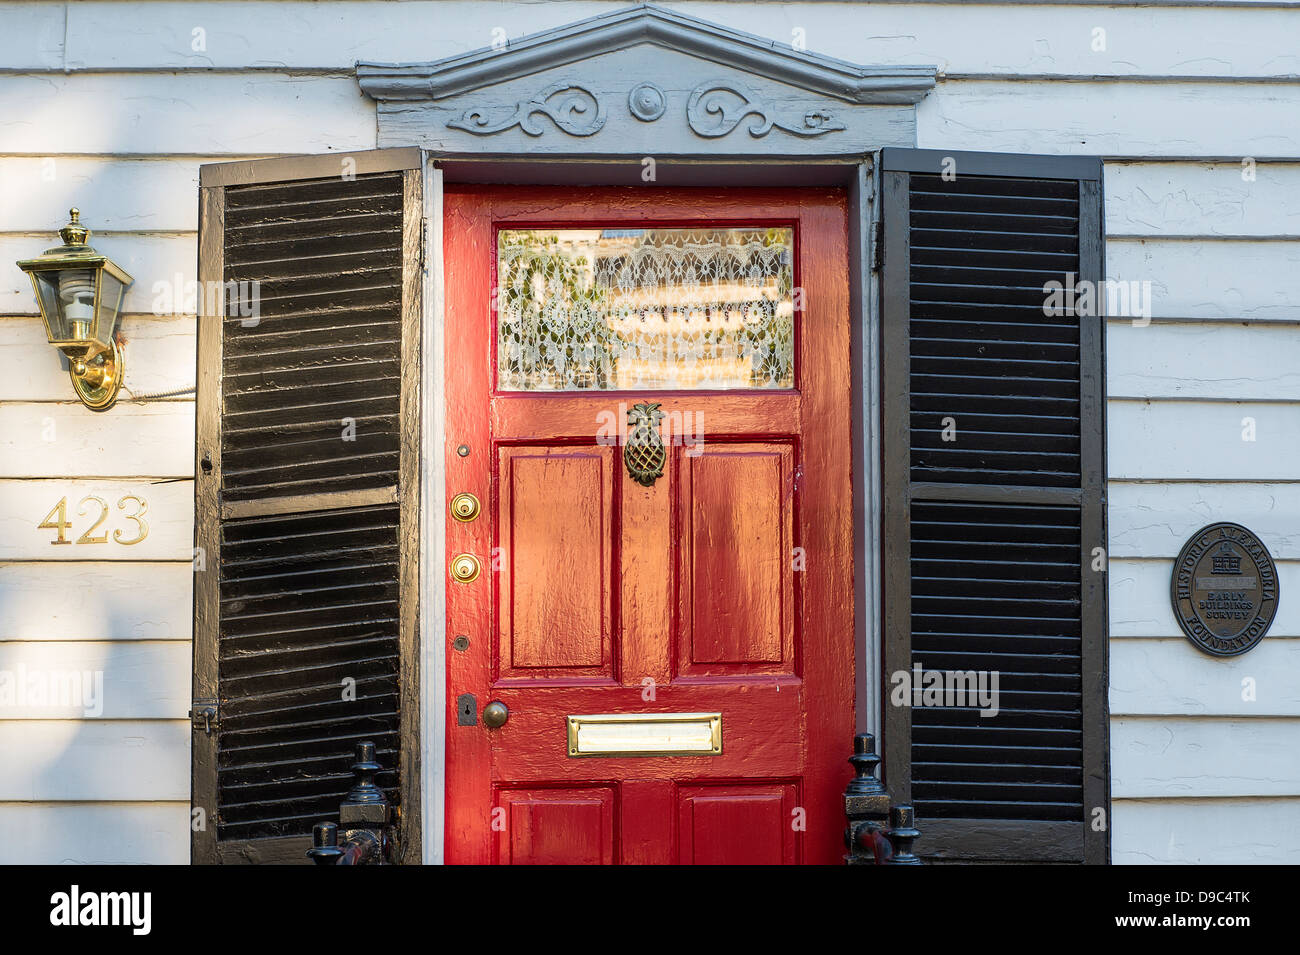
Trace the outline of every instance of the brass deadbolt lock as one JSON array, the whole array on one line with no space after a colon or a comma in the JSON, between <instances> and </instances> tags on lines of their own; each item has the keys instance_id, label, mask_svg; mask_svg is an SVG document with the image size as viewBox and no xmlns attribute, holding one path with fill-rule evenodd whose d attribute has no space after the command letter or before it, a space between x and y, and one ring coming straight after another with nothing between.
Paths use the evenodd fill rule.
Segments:
<instances>
[{"instance_id":1,"label":"brass deadbolt lock","mask_svg":"<svg viewBox=\"0 0 1300 955\"><path fill-rule=\"evenodd\" d=\"M480 575L481 565L477 558L469 554L461 554L452 559L451 566L451 574L453 579L461 583L468 583L474 581Z\"/></svg>"},{"instance_id":2,"label":"brass deadbolt lock","mask_svg":"<svg viewBox=\"0 0 1300 955\"><path fill-rule=\"evenodd\" d=\"M462 492L455 495L450 502L451 515L460 522L471 522L480 514L481 509L480 502L474 494L467 492Z\"/></svg>"}]
</instances>

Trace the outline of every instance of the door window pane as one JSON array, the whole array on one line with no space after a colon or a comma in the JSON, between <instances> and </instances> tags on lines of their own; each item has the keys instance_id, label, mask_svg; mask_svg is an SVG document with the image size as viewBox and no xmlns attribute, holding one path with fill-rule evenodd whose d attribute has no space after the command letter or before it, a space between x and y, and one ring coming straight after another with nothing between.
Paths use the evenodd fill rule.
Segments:
<instances>
[{"instance_id":1,"label":"door window pane","mask_svg":"<svg viewBox=\"0 0 1300 955\"><path fill-rule=\"evenodd\" d=\"M500 230L497 237L497 386L503 390L587 390L790 389L794 381L793 228L645 228Z\"/></svg>"}]
</instances>

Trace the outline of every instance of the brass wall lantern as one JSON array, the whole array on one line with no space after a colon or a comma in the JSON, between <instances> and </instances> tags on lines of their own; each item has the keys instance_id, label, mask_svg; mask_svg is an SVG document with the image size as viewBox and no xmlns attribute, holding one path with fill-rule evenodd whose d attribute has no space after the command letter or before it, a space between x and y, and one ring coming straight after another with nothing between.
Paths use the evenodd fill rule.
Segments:
<instances>
[{"instance_id":1,"label":"brass wall lantern","mask_svg":"<svg viewBox=\"0 0 1300 955\"><path fill-rule=\"evenodd\" d=\"M124 270L88 245L90 230L79 222L79 209L70 209L71 221L59 231L64 245L48 250L37 258L19 261L17 265L31 277L49 341L68 358L73 388L82 402L93 411L105 410L113 405L123 381L123 352L115 337L124 293L133 280Z\"/></svg>"}]
</instances>

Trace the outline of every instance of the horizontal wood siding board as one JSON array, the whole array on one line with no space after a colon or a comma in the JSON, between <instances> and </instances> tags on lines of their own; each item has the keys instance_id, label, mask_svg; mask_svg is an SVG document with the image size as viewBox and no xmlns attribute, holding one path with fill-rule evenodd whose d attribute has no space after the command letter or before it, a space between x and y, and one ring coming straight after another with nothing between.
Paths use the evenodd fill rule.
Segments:
<instances>
[{"instance_id":1,"label":"horizontal wood siding board","mask_svg":"<svg viewBox=\"0 0 1300 955\"><path fill-rule=\"evenodd\" d=\"M188 719L154 720L30 720L0 720L0 750L6 754L6 771L0 775L0 801L85 802L114 801L184 801L190 797L189 766L190 725Z\"/></svg>"},{"instance_id":2,"label":"horizontal wood siding board","mask_svg":"<svg viewBox=\"0 0 1300 955\"><path fill-rule=\"evenodd\" d=\"M800 5L799 17L813 51L855 62L939 66L945 73L1155 77L1178 75L1287 77L1300 71L1295 50L1286 43L1291 22L1282 4L1194 3L1106 3L1107 45L1102 51L1087 42L1097 24L1096 0L1038 5L1011 1L971 6L956 1L873 4L869 15L857 21L836 3L813 2ZM183 2L162 0L149 32L134 31L111 3L84 3L68 8L66 26L58 11L9 2L4 14L13 30L2 50L9 68L38 70L265 69L270 64L298 70L348 71L359 58L395 62L421 62L461 54L487 44L494 27L501 27L509 41L564 24L603 7L525 4L504 21L495 2L457 3L454 29L446 29L433 3L334 2L212 3L222 42L211 36L205 50L193 50L193 17ZM730 28L789 41L790 24L782 12L732 2L687 8ZM1206 37L1215 38L1215 56L1205 56Z\"/></svg>"},{"instance_id":3,"label":"horizontal wood siding board","mask_svg":"<svg viewBox=\"0 0 1300 955\"><path fill-rule=\"evenodd\" d=\"M190 805L188 801L69 803L47 802L0 802L0 844L5 845L6 861L34 865L186 865L189 861Z\"/></svg>"},{"instance_id":4,"label":"horizontal wood siding board","mask_svg":"<svg viewBox=\"0 0 1300 955\"><path fill-rule=\"evenodd\" d=\"M159 315L182 315L195 313L195 286L185 284L193 280L196 254L196 240L193 233L147 233L125 232L106 235L96 233L92 238L93 246L124 269L135 281L125 292L122 308L124 313ZM17 268L0 271L0 314L39 316L30 279ZM32 257L53 244L50 235L16 235L0 233L0 260L9 262ZM56 229L66 216L66 209L63 215L51 221L50 227ZM88 208L85 213L87 225L96 225Z\"/></svg>"},{"instance_id":5,"label":"horizontal wood siding board","mask_svg":"<svg viewBox=\"0 0 1300 955\"><path fill-rule=\"evenodd\" d=\"M1177 237L1210 236L1232 238L1300 236L1300 165L1285 163L1256 163L1253 167L1241 160L1220 163L1140 161L1107 163L1105 170L1107 236Z\"/></svg>"},{"instance_id":6,"label":"horizontal wood siding board","mask_svg":"<svg viewBox=\"0 0 1300 955\"><path fill-rule=\"evenodd\" d=\"M0 605L5 609L0 619L0 641L88 641L189 640L192 628L192 582L194 574L190 560L174 562L136 561L97 561L54 563L43 561L0 562Z\"/></svg>"},{"instance_id":7,"label":"horizontal wood siding board","mask_svg":"<svg viewBox=\"0 0 1300 955\"><path fill-rule=\"evenodd\" d=\"M341 72L331 75L298 75L269 71L215 73L205 69L157 73L98 73L10 74L0 89L0 115L23 115L27 121L0 125L0 153L37 155L110 153L120 155L186 154L196 156L320 153L373 148L376 136L374 102L360 94L354 77ZM129 104L131 123L126 126L105 121L105 104Z\"/></svg>"},{"instance_id":8,"label":"horizontal wood siding board","mask_svg":"<svg viewBox=\"0 0 1300 955\"><path fill-rule=\"evenodd\" d=\"M192 401L193 373L196 328L193 315L160 317L136 314L124 316L119 326L124 345L125 378L115 413L130 413L136 396L171 392L182 392L165 400L183 403ZM65 360L50 346L41 320L35 314L24 316L0 316L0 401L45 402L70 403L73 399Z\"/></svg>"},{"instance_id":9,"label":"horizontal wood siding board","mask_svg":"<svg viewBox=\"0 0 1300 955\"><path fill-rule=\"evenodd\" d=\"M1108 404L1108 471L1111 480L1180 481L1206 482L1223 481L1285 482L1300 472L1300 443L1294 439L1300 431L1300 402L1258 402L1246 403L1209 401L1152 402L1111 400Z\"/></svg>"},{"instance_id":10,"label":"horizontal wood siding board","mask_svg":"<svg viewBox=\"0 0 1300 955\"><path fill-rule=\"evenodd\" d=\"M154 478L191 477L193 473L194 414L192 401L169 401L144 404L118 403L110 417L93 412L74 399L67 375L60 375L66 387L65 401L56 403L0 402L0 478L53 478L68 472L70 461L80 462L76 469L78 477L149 475ZM55 352L47 344L45 357L55 364Z\"/></svg>"},{"instance_id":11,"label":"horizontal wood siding board","mask_svg":"<svg viewBox=\"0 0 1300 955\"><path fill-rule=\"evenodd\" d=\"M1110 712L1116 716L1134 715L1149 716L1191 716L1300 717L1300 688L1291 676L1300 669L1300 636L1276 636L1271 633L1251 654L1225 659L1210 657L1182 637L1118 639L1111 642Z\"/></svg>"},{"instance_id":12,"label":"horizontal wood siding board","mask_svg":"<svg viewBox=\"0 0 1300 955\"><path fill-rule=\"evenodd\" d=\"M1300 865L1300 798L1282 798L1225 798L1144 800L1117 799L1112 802L1111 824L1114 863L1128 865L1172 864L1191 865ZM1225 819L1233 820L1232 825L1223 825Z\"/></svg>"},{"instance_id":13,"label":"horizontal wood siding board","mask_svg":"<svg viewBox=\"0 0 1300 955\"><path fill-rule=\"evenodd\" d=\"M1108 573L1111 605L1110 626L1112 641L1123 638L1173 638L1185 640L1176 620L1168 597L1174 561L1170 559L1111 559ZM1293 599L1300 591L1300 561L1290 560L1277 562L1280 598L1277 613L1265 640L1300 636L1300 600ZM1249 661L1254 654L1247 654L1237 659Z\"/></svg>"},{"instance_id":14,"label":"horizontal wood siding board","mask_svg":"<svg viewBox=\"0 0 1300 955\"><path fill-rule=\"evenodd\" d=\"M1290 83L1205 83L1194 80L1150 83L1081 80L1069 82L1031 82L997 79L941 79L933 92L917 106L917 144L942 150L979 150L997 153L1028 153L1151 159L1166 158L1238 159L1248 155L1262 161L1300 156L1300 131L1291 120L1300 104L1300 87Z\"/></svg>"},{"instance_id":15,"label":"horizontal wood siding board","mask_svg":"<svg viewBox=\"0 0 1300 955\"><path fill-rule=\"evenodd\" d=\"M1218 519L1230 520L1254 529L1276 560L1300 560L1300 483L1280 481L1220 481L1196 479L1177 481L1160 480L1134 481L1112 479L1109 484L1111 525L1109 554L1112 558L1171 559L1177 556L1186 540L1200 528Z\"/></svg>"},{"instance_id":16,"label":"horizontal wood siding board","mask_svg":"<svg viewBox=\"0 0 1300 955\"><path fill-rule=\"evenodd\" d=\"M196 191L201 157L149 156L128 159L110 155L11 156L0 156L0 207L5 209L4 231L50 236L67 217L70 206L82 208L83 221L96 233L141 232L194 232L197 227Z\"/></svg>"},{"instance_id":17,"label":"horizontal wood siding board","mask_svg":"<svg viewBox=\"0 0 1300 955\"><path fill-rule=\"evenodd\" d=\"M1140 239L1117 237L1108 239L1106 249L1106 272L1117 290L1137 291L1140 300L1149 302L1151 316L1161 318L1300 322L1300 242L1288 239L1238 242L1212 239L1191 241L1163 238Z\"/></svg>"},{"instance_id":18,"label":"horizontal wood siding board","mask_svg":"<svg viewBox=\"0 0 1300 955\"><path fill-rule=\"evenodd\" d=\"M17 687L31 681L21 695L3 708L5 720L78 719L183 719L188 712L191 670L191 646L188 640L160 641L101 641L0 642L0 671L10 674ZM32 698L31 687L43 689L43 696Z\"/></svg>"},{"instance_id":19,"label":"horizontal wood siding board","mask_svg":"<svg viewBox=\"0 0 1300 955\"><path fill-rule=\"evenodd\" d=\"M1279 323L1161 322L1142 327L1121 318L1107 322L1108 349L1111 357L1108 370L1108 394L1114 399L1168 399L1214 401L1260 401L1295 402L1300 395L1300 325Z\"/></svg>"},{"instance_id":20,"label":"horizontal wood siding board","mask_svg":"<svg viewBox=\"0 0 1300 955\"><path fill-rule=\"evenodd\" d=\"M188 479L118 478L99 479L71 477L48 479L0 479L0 561L191 561L193 557L193 481ZM57 531L37 527L63 498L72 527L66 533L66 544L57 544ZM135 523L124 515L136 513L137 505L126 497L132 496L148 503L148 511L143 515L149 531L143 540L126 546L117 541L130 540L139 535ZM101 543L76 543L84 533L90 531L102 508L88 497L98 497L107 504L108 514L94 537L102 536L106 529L110 537Z\"/></svg>"},{"instance_id":21,"label":"horizontal wood siding board","mask_svg":"<svg viewBox=\"0 0 1300 955\"><path fill-rule=\"evenodd\" d=\"M1300 796L1300 749L1295 746L1300 720L1284 718L1210 718L1155 716L1122 716L1111 719L1113 797L1160 799L1187 797Z\"/></svg>"}]
</instances>

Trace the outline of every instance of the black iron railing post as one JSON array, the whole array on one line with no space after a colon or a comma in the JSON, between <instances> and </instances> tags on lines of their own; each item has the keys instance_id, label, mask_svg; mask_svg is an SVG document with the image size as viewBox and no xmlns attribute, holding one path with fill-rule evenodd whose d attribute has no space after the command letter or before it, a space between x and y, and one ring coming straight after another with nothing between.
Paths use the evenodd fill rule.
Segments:
<instances>
[{"instance_id":1,"label":"black iron railing post","mask_svg":"<svg viewBox=\"0 0 1300 955\"><path fill-rule=\"evenodd\" d=\"M857 775L847 786L844 795L845 813L848 823L845 833L845 843L848 851L844 858L847 865L922 864L920 859L911 852L912 843L921 835L914 827L915 817L911 806L891 807L888 794L875 775L882 758L875 752L875 740L871 734L858 734L854 739L854 753L849 760Z\"/></svg>"},{"instance_id":2,"label":"black iron railing post","mask_svg":"<svg viewBox=\"0 0 1300 955\"><path fill-rule=\"evenodd\" d=\"M383 767L375 760L375 743L367 741L357 744L355 761L350 768L357 780L340 804L339 823L321 822L313 826L313 847L306 853L318 865L340 865L385 864L388 856L393 812L391 805L374 779Z\"/></svg>"}]
</instances>

